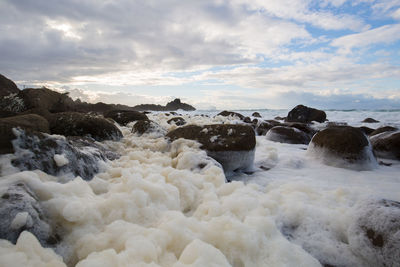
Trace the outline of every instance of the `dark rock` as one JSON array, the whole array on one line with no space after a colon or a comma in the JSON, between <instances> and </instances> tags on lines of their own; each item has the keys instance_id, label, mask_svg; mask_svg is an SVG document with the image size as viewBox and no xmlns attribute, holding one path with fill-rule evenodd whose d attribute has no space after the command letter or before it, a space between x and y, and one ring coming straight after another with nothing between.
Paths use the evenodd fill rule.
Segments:
<instances>
[{"instance_id":1,"label":"dark rock","mask_svg":"<svg viewBox=\"0 0 400 267\"><path fill-rule=\"evenodd\" d=\"M39 108L48 110L50 112L57 112L74 111L74 103L72 99L66 94L62 94L51 90L46 88L35 89L29 88L30 89L25 89L21 91L17 96L23 100L25 109L24 110Z\"/></svg>"},{"instance_id":2,"label":"dark rock","mask_svg":"<svg viewBox=\"0 0 400 267\"><path fill-rule=\"evenodd\" d=\"M326 123L326 127L331 127L341 126L345 126L349 125L345 122L335 122L331 121L333 122L328 122Z\"/></svg>"},{"instance_id":3,"label":"dark rock","mask_svg":"<svg viewBox=\"0 0 400 267\"><path fill-rule=\"evenodd\" d=\"M376 123L380 122L372 118L367 118L362 121L364 123Z\"/></svg>"},{"instance_id":4,"label":"dark rock","mask_svg":"<svg viewBox=\"0 0 400 267\"><path fill-rule=\"evenodd\" d=\"M298 105L289 112L286 119L287 122L295 122L308 123L313 121L322 122L326 121L326 114L324 111L312 108L302 105Z\"/></svg>"},{"instance_id":5,"label":"dark rock","mask_svg":"<svg viewBox=\"0 0 400 267\"><path fill-rule=\"evenodd\" d=\"M149 120L140 120L135 123L132 129L132 132L137 134L140 136L146 133L156 133L160 135L158 136L163 136L166 134L166 130L161 127L160 125L153 121Z\"/></svg>"},{"instance_id":6,"label":"dark rock","mask_svg":"<svg viewBox=\"0 0 400 267\"><path fill-rule=\"evenodd\" d=\"M245 117L241 114L236 112L228 111L223 111L218 114L216 115L227 117L232 116L232 117L236 116L237 117L241 120L245 119L243 118Z\"/></svg>"},{"instance_id":7,"label":"dark rock","mask_svg":"<svg viewBox=\"0 0 400 267\"><path fill-rule=\"evenodd\" d=\"M367 135L369 135L374 131L376 130L365 126L361 126L361 127L358 128L366 134Z\"/></svg>"},{"instance_id":8,"label":"dark rock","mask_svg":"<svg viewBox=\"0 0 400 267\"><path fill-rule=\"evenodd\" d=\"M4 118L9 117L16 116L18 113L12 111L4 110L0 110L0 118Z\"/></svg>"},{"instance_id":9,"label":"dark rock","mask_svg":"<svg viewBox=\"0 0 400 267\"><path fill-rule=\"evenodd\" d=\"M285 126L289 126L290 127L295 128L307 134L311 138L317 131L311 127L307 124L303 123L295 123L288 122L284 123Z\"/></svg>"},{"instance_id":10,"label":"dark rock","mask_svg":"<svg viewBox=\"0 0 400 267\"><path fill-rule=\"evenodd\" d=\"M58 134L66 136L89 136L94 139L98 141L109 140L120 140L122 137L122 133L114 124L103 118L97 117L92 116L74 112L66 112L64 113L58 113L54 114L52 121L50 123L50 130L52 134Z\"/></svg>"},{"instance_id":11,"label":"dark rock","mask_svg":"<svg viewBox=\"0 0 400 267\"><path fill-rule=\"evenodd\" d=\"M181 117L175 117L173 118L168 120L167 123L170 124L175 123L176 126L182 126L186 124L186 121Z\"/></svg>"},{"instance_id":12,"label":"dark rock","mask_svg":"<svg viewBox=\"0 0 400 267\"><path fill-rule=\"evenodd\" d=\"M42 246L49 247L59 240L58 236L53 230L49 219L39 201L36 195L26 184L19 182L19 183L11 185L5 191L1 192L0 201L0 238L5 239L15 244L21 232L25 231L29 231L38 239Z\"/></svg>"},{"instance_id":13,"label":"dark rock","mask_svg":"<svg viewBox=\"0 0 400 267\"><path fill-rule=\"evenodd\" d=\"M397 128L390 126L382 126L384 127L380 127L372 132L369 136L371 137L378 134L385 132L394 131L398 130Z\"/></svg>"},{"instance_id":14,"label":"dark rock","mask_svg":"<svg viewBox=\"0 0 400 267\"><path fill-rule=\"evenodd\" d=\"M376 160L372 152L372 148L366 136L360 129L348 126L338 126L336 127L329 127L315 134L308 148L308 152L313 156L320 160L322 160L325 164L338 167L346 167L363 170L364 169L369 169L376 165Z\"/></svg>"},{"instance_id":15,"label":"dark rock","mask_svg":"<svg viewBox=\"0 0 400 267\"><path fill-rule=\"evenodd\" d=\"M349 228L348 235L349 245L352 252L361 257L372 266L398 266L400 258L400 202L384 199L379 200L372 200L366 201L357 207L355 219Z\"/></svg>"},{"instance_id":16,"label":"dark rock","mask_svg":"<svg viewBox=\"0 0 400 267\"><path fill-rule=\"evenodd\" d=\"M170 111L179 110L179 109L187 111L194 111L195 109L194 107L188 104L184 103L181 102L178 98L166 104L166 110Z\"/></svg>"},{"instance_id":17,"label":"dark rock","mask_svg":"<svg viewBox=\"0 0 400 267\"><path fill-rule=\"evenodd\" d=\"M389 131L387 132L383 132L383 133L372 136L370 139L373 149L377 156L384 158L395 159L400 160L400 131Z\"/></svg>"},{"instance_id":18,"label":"dark rock","mask_svg":"<svg viewBox=\"0 0 400 267\"><path fill-rule=\"evenodd\" d=\"M126 125L127 123L136 121L141 120L148 120L148 117L144 114L140 112L136 111L116 110L111 110L113 111L106 112L103 117L110 118L111 118L118 123L122 125Z\"/></svg>"},{"instance_id":19,"label":"dark rock","mask_svg":"<svg viewBox=\"0 0 400 267\"><path fill-rule=\"evenodd\" d=\"M254 117L261 118L262 117L259 112L255 112L251 115Z\"/></svg>"},{"instance_id":20,"label":"dark rock","mask_svg":"<svg viewBox=\"0 0 400 267\"><path fill-rule=\"evenodd\" d=\"M79 176L86 180L90 180L100 169L99 163L108 159L116 159L118 155L109 151L98 144L95 144L94 140L77 137L68 139L60 136L44 135L40 133L28 132L22 130L16 131L16 140L13 141L15 159L11 163L22 171L27 170L34 170L38 169L51 175L67 175Z\"/></svg>"},{"instance_id":21,"label":"dark rock","mask_svg":"<svg viewBox=\"0 0 400 267\"><path fill-rule=\"evenodd\" d=\"M20 90L18 88L15 83L11 80L0 74L0 99L11 94L18 94Z\"/></svg>"},{"instance_id":22,"label":"dark rock","mask_svg":"<svg viewBox=\"0 0 400 267\"><path fill-rule=\"evenodd\" d=\"M266 138L269 140L282 143L297 144L307 144L309 143L311 139L309 135L302 131L296 128L285 126L276 126L272 128L271 128L266 135Z\"/></svg>"},{"instance_id":23,"label":"dark rock","mask_svg":"<svg viewBox=\"0 0 400 267\"><path fill-rule=\"evenodd\" d=\"M265 121L263 122L262 122L257 126L255 130L257 135L260 136L266 135L269 130L275 126L270 123Z\"/></svg>"},{"instance_id":24,"label":"dark rock","mask_svg":"<svg viewBox=\"0 0 400 267\"><path fill-rule=\"evenodd\" d=\"M278 116L273 119L275 120L286 120L286 117L282 117Z\"/></svg>"},{"instance_id":25,"label":"dark rock","mask_svg":"<svg viewBox=\"0 0 400 267\"><path fill-rule=\"evenodd\" d=\"M12 142L16 137L13 128L19 128L32 131L36 131L40 132L49 133L49 124L46 119L40 116L33 114L28 115L22 115L0 119L0 154L14 153Z\"/></svg>"},{"instance_id":26,"label":"dark rock","mask_svg":"<svg viewBox=\"0 0 400 267\"><path fill-rule=\"evenodd\" d=\"M256 143L254 130L250 126L244 125L218 124L216 125L206 125L204 126L190 125L178 128L168 133L167 136L173 141L180 138L195 140L202 144L202 148L206 150L208 155L219 162L227 173L238 170L247 170L251 168L254 160L255 143Z\"/></svg>"},{"instance_id":27,"label":"dark rock","mask_svg":"<svg viewBox=\"0 0 400 267\"><path fill-rule=\"evenodd\" d=\"M245 117L243 120L243 122L248 123L252 123L252 121L250 117Z\"/></svg>"}]
</instances>

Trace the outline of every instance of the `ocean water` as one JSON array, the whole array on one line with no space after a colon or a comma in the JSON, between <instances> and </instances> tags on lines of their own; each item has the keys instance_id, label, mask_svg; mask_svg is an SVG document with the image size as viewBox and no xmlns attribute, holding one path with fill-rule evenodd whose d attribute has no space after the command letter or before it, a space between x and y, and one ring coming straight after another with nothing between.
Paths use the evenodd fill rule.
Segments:
<instances>
[{"instance_id":1,"label":"ocean water","mask_svg":"<svg viewBox=\"0 0 400 267\"><path fill-rule=\"evenodd\" d=\"M120 128L124 135L123 141L117 142L107 141L103 144L122 155L119 159L103 164L104 172L97 174L93 180L85 181L80 178L67 182L61 177L55 177L39 171L19 172L10 165L11 155L0 157L1 170L0 193L11 183L22 180L37 194L41 204L55 223L63 228L61 240L53 249L43 248L32 234L23 231L15 245L4 240L0 240L0 266L192 266L319 266L326 264L337 266L376 266L373 260L374 255L360 253L351 245L355 235L351 228L362 204L370 200L383 198L400 201L400 161L382 159L392 166L376 165L372 170L360 171L328 166L314 159L307 150L307 145L283 144L266 140L265 136L258 136L254 164L254 173L237 175L229 178L233 181L226 184L226 178L221 168L200 149L198 143L187 140L178 140L170 144L157 132L139 137L131 133L132 123ZM333 111L327 111L327 118L332 122L346 122L354 127L363 125L373 128L385 125L400 127L400 111ZM181 112L186 122L200 125L218 123L239 123L238 119L216 116L218 111ZM166 122L171 118L160 112L147 115L166 130L171 130L177 127ZM288 110L256 110L266 119L287 115ZM360 122L367 117L378 119L379 123L365 124ZM242 115L252 115L253 110L240 110ZM314 127L322 128L325 124L315 124ZM197 168L199 164L206 165L201 169Z\"/></svg>"}]
</instances>

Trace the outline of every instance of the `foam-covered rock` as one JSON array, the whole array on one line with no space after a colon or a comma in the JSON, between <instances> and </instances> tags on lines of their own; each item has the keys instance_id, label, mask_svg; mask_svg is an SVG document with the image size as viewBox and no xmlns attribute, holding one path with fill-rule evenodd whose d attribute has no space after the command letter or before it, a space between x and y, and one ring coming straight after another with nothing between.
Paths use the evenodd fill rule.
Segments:
<instances>
[{"instance_id":1,"label":"foam-covered rock","mask_svg":"<svg viewBox=\"0 0 400 267\"><path fill-rule=\"evenodd\" d=\"M193 140L195 140L202 144L202 148L206 150L207 154L219 162L223 167L225 172L229 172L239 170L244 170L252 168L252 163L253 165L256 140L254 131L251 126L243 125L221 124L217 124L215 125L206 125L204 126L190 125L178 128L168 133L167 136L173 141L182 138Z\"/></svg>"},{"instance_id":2,"label":"foam-covered rock","mask_svg":"<svg viewBox=\"0 0 400 267\"><path fill-rule=\"evenodd\" d=\"M348 126L338 126L327 128L315 134L310 143L308 149L308 154L328 165L362 170L366 169L370 169L376 166L376 160L372 152L372 147L364 133L360 129Z\"/></svg>"},{"instance_id":3,"label":"foam-covered rock","mask_svg":"<svg viewBox=\"0 0 400 267\"><path fill-rule=\"evenodd\" d=\"M131 111L125 110L112 110L103 114L105 118L110 118L122 125L126 125L127 123L142 120L148 120L147 116L141 112L135 111L129 110Z\"/></svg>"},{"instance_id":4,"label":"foam-covered rock","mask_svg":"<svg viewBox=\"0 0 400 267\"><path fill-rule=\"evenodd\" d=\"M169 124L170 124L174 123L177 126L182 126L186 124L186 121L181 117L175 117L170 119L166 122Z\"/></svg>"},{"instance_id":5,"label":"foam-covered rock","mask_svg":"<svg viewBox=\"0 0 400 267\"><path fill-rule=\"evenodd\" d=\"M293 127L283 126L276 126L272 128L271 128L266 135L266 138L269 140L282 143L297 144L308 144L310 141L310 136L304 132L298 129Z\"/></svg>"},{"instance_id":6,"label":"foam-covered rock","mask_svg":"<svg viewBox=\"0 0 400 267\"><path fill-rule=\"evenodd\" d=\"M287 123L288 122L295 122L308 123L313 121L322 122L326 121L326 114L324 111L312 108L302 105L298 105L289 112L286 118Z\"/></svg>"},{"instance_id":7,"label":"foam-covered rock","mask_svg":"<svg viewBox=\"0 0 400 267\"><path fill-rule=\"evenodd\" d=\"M351 250L356 254L363 258L372 266L397 266L400 262L400 202L384 199L379 200L369 200L359 205L356 210L355 218L348 231L348 238Z\"/></svg>"},{"instance_id":8,"label":"foam-covered rock","mask_svg":"<svg viewBox=\"0 0 400 267\"><path fill-rule=\"evenodd\" d=\"M122 138L122 134L120 130L112 123L104 118L96 117L84 114L73 112L64 112L60 113L54 114L52 119L50 123L50 130L52 134L58 134L66 136L89 136L94 139L98 141L109 140L119 140Z\"/></svg>"},{"instance_id":9,"label":"foam-covered rock","mask_svg":"<svg viewBox=\"0 0 400 267\"><path fill-rule=\"evenodd\" d=\"M380 134L375 135L370 138L371 143L373 147L374 152L380 157L400 160L400 131L387 131L389 132L384 132Z\"/></svg>"},{"instance_id":10,"label":"foam-covered rock","mask_svg":"<svg viewBox=\"0 0 400 267\"><path fill-rule=\"evenodd\" d=\"M241 114L236 112L228 111L224 110L226 111L223 111L216 115L219 116L229 117L230 116L235 117L235 116L239 118L241 120L242 120L246 117Z\"/></svg>"},{"instance_id":11,"label":"foam-covered rock","mask_svg":"<svg viewBox=\"0 0 400 267\"><path fill-rule=\"evenodd\" d=\"M151 133L156 135L157 136L163 136L166 134L166 130L160 126L160 125L153 121L149 120L140 120L135 123L132 129L132 133L134 133L140 136L144 134L146 134Z\"/></svg>"}]
</instances>

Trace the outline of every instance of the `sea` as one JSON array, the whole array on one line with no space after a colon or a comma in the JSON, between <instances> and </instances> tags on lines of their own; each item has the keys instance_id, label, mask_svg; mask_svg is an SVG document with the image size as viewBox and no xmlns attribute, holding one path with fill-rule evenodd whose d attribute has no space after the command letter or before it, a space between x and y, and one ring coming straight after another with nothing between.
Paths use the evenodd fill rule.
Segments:
<instances>
[{"instance_id":1,"label":"sea","mask_svg":"<svg viewBox=\"0 0 400 267\"><path fill-rule=\"evenodd\" d=\"M385 159L377 159L384 162L364 171L329 166L315 159L307 150L308 145L295 145L269 141L265 136L257 136L253 172L235 174L228 181L223 171L194 141L180 139L171 143L164 138L161 131L139 136L131 132L134 122L125 126L118 126L124 135L122 141L103 141L103 145L121 155L119 159L102 163L101 170L91 181L85 181L79 177L69 178L52 176L38 170L21 172L11 165L12 155L1 156L0 194L12 182L23 181L36 193L42 206L60 229L60 241L51 248L44 248L33 235L26 231L21 234L16 244L0 239L0 266L169 266L173 267L196 266L233 266L237 267L270 266L377 266L373 252L361 252L357 244L358 233L354 229L357 216L368 201L383 199L400 201L400 161ZM326 110L328 122L346 123L351 126L376 128L389 125L400 128L400 110ZM178 111L189 124L241 123L239 118L216 116L220 111L214 110L199 110L191 112ZM236 110L245 116L251 116L256 111L266 120L286 116L289 110L263 110ZM175 129L176 125L166 123L171 117L162 112L154 112L147 115L167 131ZM370 117L376 119L379 123L362 123L364 119ZM313 127L320 129L326 127L326 123L314 123ZM198 169L199 163L206 167Z\"/></svg>"}]
</instances>

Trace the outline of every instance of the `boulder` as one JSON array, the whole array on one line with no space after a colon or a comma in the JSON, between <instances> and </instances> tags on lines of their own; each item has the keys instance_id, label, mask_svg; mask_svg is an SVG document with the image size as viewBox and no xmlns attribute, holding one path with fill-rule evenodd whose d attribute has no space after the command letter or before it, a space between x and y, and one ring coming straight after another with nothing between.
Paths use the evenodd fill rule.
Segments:
<instances>
[{"instance_id":1,"label":"boulder","mask_svg":"<svg viewBox=\"0 0 400 267\"><path fill-rule=\"evenodd\" d=\"M217 117L219 114L219 116L230 117L228 116L234 117L236 116L237 117L241 120L245 119L243 118L245 117L241 114L236 112L228 111L224 111L220 112L218 115L217 113Z\"/></svg>"},{"instance_id":2,"label":"boulder","mask_svg":"<svg viewBox=\"0 0 400 267\"><path fill-rule=\"evenodd\" d=\"M180 99L177 98L170 102L166 105L165 109L169 111L179 110L179 109L187 111L194 111L195 109L194 107L188 104L184 103L182 103Z\"/></svg>"},{"instance_id":3,"label":"boulder","mask_svg":"<svg viewBox=\"0 0 400 267\"><path fill-rule=\"evenodd\" d=\"M55 113L50 123L50 130L52 134L58 134L66 136L89 136L94 139L98 141L109 140L119 140L122 138L122 134L120 130L112 123L104 118L92 116L74 112Z\"/></svg>"},{"instance_id":4,"label":"boulder","mask_svg":"<svg viewBox=\"0 0 400 267\"><path fill-rule=\"evenodd\" d=\"M294 122L309 123L313 121L322 122L326 121L326 114L324 111L312 108L302 105L298 105L289 112L286 118L287 123L288 122Z\"/></svg>"},{"instance_id":5,"label":"boulder","mask_svg":"<svg viewBox=\"0 0 400 267\"><path fill-rule=\"evenodd\" d=\"M254 131L251 126L243 125L221 124L214 125L206 125L204 126L190 125L178 128L168 133L167 136L173 141L180 138L195 140L201 143L203 149L206 150L208 155L218 161L222 165L225 172L228 173L239 170L247 170L253 167L256 140Z\"/></svg>"},{"instance_id":6,"label":"boulder","mask_svg":"<svg viewBox=\"0 0 400 267\"><path fill-rule=\"evenodd\" d=\"M259 112L255 112L251 115L254 117L261 118L262 117Z\"/></svg>"},{"instance_id":7,"label":"boulder","mask_svg":"<svg viewBox=\"0 0 400 267\"><path fill-rule=\"evenodd\" d=\"M352 252L365 260L369 266L398 266L400 261L400 202L383 199L378 200L369 200L365 201L356 207L354 219L349 228L348 235L349 246Z\"/></svg>"},{"instance_id":8,"label":"boulder","mask_svg":"<svg viewBox=\"0 0 400 267\"><path fill-rule=\"evenodd\" d=\"M61 136L46 135L36 132L30 132L22 130L15 130L16 138L13 142L14 154L13 165L22 171L27 170L40 170L51 175L57 176L62 175L68 176L72 179L77 176L79 176L86 180L90 180L94 175L100 171L100 163L108 159L113 160L119 156L95 143L93 139L77 137L66 138Z\"/></svg>"},{"instance_id":9,"label":"boulder","mask_svg":"<svg viewBox=\"0 0 400 267\"><path fill-rule=\"evenodd\" d=\"M18 94L20 90L18 88L15 83L11 80L0 74L0 99L11 94Z\"/></svg>"},{"instance_id":10,"label":"boulder","mask_svg":"<svg viewBox=\"0 0 400 267\"><path fill-rule=\"evenodd\" d=\"M361 127L358 128L366 134L366 135L370 135L371 133L375 131L376 130L365 126L361 126Z\"/></svg>"},{"instance_id":11,"label":"boulder","mask_svg":"<svg viewBox=\"0 0 400 267\"><path fill-rule=\"evenodd\" d=\"M257 124L255 131L258 136L262 136L266 135L269 130L274 127L274 125L266 121L263 122L261 122L258 126Z\"/></svg>"},{"instance_id":12,"label":"boulder","mask_svg":"<svg viewBox=\"0 0 400 267\"><path fill-rule=\"evenodd\" d=\"M246 116L243 120L243 122L248 123L252 123L252 121L250 117Z\"/></svg>"},{"instance_id":13,"label":"boulder","mask_svg":"<svg viewBox=\"0 0 400 267\"><path fill-rule=\"evenodd\" d=\"M0 143L0 154L14 153L12 142L16 137L13 129L16 128L25 129L25 130L41 132L45 133L49 133L49 124L47 120L42 117L38 115L32 114L27 115L21 115L10 117L0 119L0 136L1 134Z\"/></svg>"},{"instance_id":14,"label":"boulder","mask_svg":"<svg viewBox=\"0 0 400 267\"><path fill-rule=\"evenodd\" d=\"M35 193L23 182L19 182L0 189L0 238L5 239L15 244L21 232L28 231L32 233L44 247L48 247L58 242L60 238L59 237L52 228L50 221L39 201Z\"/></svg>"},{"instance_id":15,"label":"boulder","mask_svg":"<svg viewBox=\"0 0 400 267\"><path fill-rule=\"evenodd\" d=\"M287 118L285 117L276 116L274 119L275 120L284 120Z\"/></svg>"},{"instance_id":16,"label":"boulder","mask_svg":"<svg viewBox=\"0 0 400 267\"><path fill-rule=\"evenodd\" d=\"M170 119L166 122L169 124L170 124L174 123L177 126L182 126L186 124L186 121L181 117L175 117Z\"/></svg>"},{"instance_id":17,"label":"boulder","mask_svg":"<svg viewBox=\"0 0 400 267\"><path fill-rule=\"evenodd\" d=\"M294 144L307 144L309 143L311 139L309 135L302 131L296 128L285 126L276 126L272 128L271 128L266 135L266 139L276 142Z\"/></svg>"},{"instance_id":18,"label":"boulder","mask_svg":"<svg viewBox=\"0 0 400 267\"><path fill-rule=\"evenodd\" d=\"M329 127L315 134L310 143L308 149L308 154L327 165L349 168L359 170L367 170L375 167L377 163L372 151L372 148L366 136L360 129L348 126L337 126L335 127Z\"/></svg>"},{"instance_id":19,"label":"boulder","mask_svg":"<svg viewBox=\"0 0 400 267\"><path fill-rule=\"evenodd\" d=\"M376 123L380 122L372 118L367 118L362 121L364 123Z\"/></svg>"},{"instance_id":20,"label":"boulder","mask_svg":"<svg viewBox=\"0 0 400 267\"><path fill-rule=\"evenodd\" d=\"M160 125L153 121L149 120L140 120L135 123L132 129L132 133L134 133L140 136L144 134L154 133L157 137L165 136L166 132L166 130L160 126Z\"/></svg>"},{"instance_id":21,"label":"boulder","mask_svg":"<svg viewBox=\"0 0 400 267\"><path fill-rule=\"evenodd\" d=\"M105 113L104 116L106 118L110 118L122 125L126 125L127 123L142 120L148 120L148 117L144 114L140 112L136 111L120 110L112 110L110 111Z\"/></svg>"},{"instance_id":22,"label":"boulder","mask_svg":"<svg viewBox=\"0 0 400 267\"><path fill-rule=\"evenodd\" d=\"M371 137L378 134L385 132L394 131L398 130L397 128L390 126L382 126L384 127L380 127L372 132L369 136Z\"/></svg>"},{"instance_id":23,"label":"boulder","mask_svg":"<svg viewBox=\"0 0 400 267\"><path fill-rule=\"evenodd\" d=\"M370 139L373 149L375 153L378 157L400 160L400 131L390 131L386 132L383 132L383 133L372 136Z\"/></svg>"},{"instance_id":24,"label":"boulder","mask_svg":"<svg viewBox=\"0 0 400 267\"><path fill-rule=\"evenodd\" d=\"M294 122L295 123L290 122L286 122L285 124L284 122L284 126L286 126L290 127L295 128L307 134L310 138L318 131L309 126L309 124L302 123L298 123Z\"/></svg>"}]
</instances>

